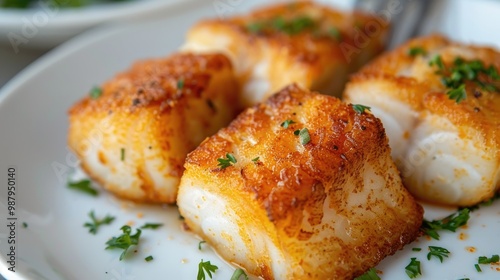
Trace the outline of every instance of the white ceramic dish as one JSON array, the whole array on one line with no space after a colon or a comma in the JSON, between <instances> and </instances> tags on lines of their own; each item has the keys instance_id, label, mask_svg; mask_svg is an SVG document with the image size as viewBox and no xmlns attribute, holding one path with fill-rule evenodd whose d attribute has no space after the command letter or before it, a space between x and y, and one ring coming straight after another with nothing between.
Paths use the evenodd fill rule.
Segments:
<instances>
[{"instance_id":1,"label":"white ceramic dish","mask_svg":"<svg viewBox=\"0 0 500 280\"><path fill-rule=\"evenodd\" d=\"M198 239L182 230L177 210L174 206L152 206L136 205L119 200L102 191L97 199L68 189L65 178L71 172L76 160L66 147L67 121L66 113L69 107L94 85L99 84L130 65L134 61L141 58L164 56L182 44L185 31L199 18L218 16L210 1L203 4L187 4L169 11L167 20L132 26L109 28L85 34L71 41L40 59L5 86L0 93L0 201L0 273L9 279L195 279L200 259L209 260L219 267L213 279L230 279L234 269L223 261L207 246L198 251ZM408 279L404 269L412 256L421 261L422 276L418 279L500 279L500 265L481 265L482 272L478 273L474 267L478 257L499 254L498 235L500 228L500 200L492 205L473 212L467 228L461 228L456 233L442 232L440 241L421 238L393 256L387 258L378 266L382 279L395 280ZM164 223L163 227L157 230L144 230L136 253L132 252L126 260L119 261L120 250L104 250L106 240L120 234L119 228L130 221L134 222L133 229L147 222ZM16 207L16 273L11 273L5 260L9 251L7 222L7 173L9 166L14 166L17 174ZM94 237L82 225L89 220L87 215L92 209L99 218L109 213L117 218L111 226L103 226ZM452 251L442 264L436 259L426 260L427 246L440 246ZM426 206L426 219L442 218L455 210ZM143 259L151 254L155 259L149 263ZM423 248L420 252L411 251L414 247ZM476 252L470 252L470 247L474 247ZM22 223L29 226L23 229Z\"/></svg>"},{"instance_id":2,"label":"white ceramic dish","mask_svg":"<svg viewBox=\"0 0 500 280\"><path fill-rule=\"evenodd\" d=\"M25 9L4 9L0 8L0 43L9 44L13 46L14 50L26 47L48 48L53 47L61 43L83 31L99 24L108 23L119 23L163 17L164 13L173 5L182 2L182 0L131 0L115 3L106 3L76 8L60 8L47 4L50 2L41 0L36 2L33 8Z\"/></svg>"}]
</instances>

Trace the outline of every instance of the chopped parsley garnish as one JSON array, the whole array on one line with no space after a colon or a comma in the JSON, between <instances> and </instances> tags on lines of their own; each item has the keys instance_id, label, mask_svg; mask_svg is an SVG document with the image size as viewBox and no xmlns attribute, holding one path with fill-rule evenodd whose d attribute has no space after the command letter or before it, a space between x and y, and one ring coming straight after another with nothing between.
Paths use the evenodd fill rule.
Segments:
<instances>
[{"instance_id":1,"label":"chopped parsley garnish","mask_svg":"<svg viewBox=\"0 0 500 280\"><path fill-rule=\"evenodd\" d=\"M377 274L375 269L374 268L370 268L366 273L354 279L355 280L380 280L380 278Z\"/></svg>"},{"instance_id":2,"label":"chopped parsley garnish","mask_svg":"<svg viewBox=\"0 0 500 280\"><path fill-rule=\"evenodd\" d=\"M371 107L362 105L360 104L352 104L353 109L359 114L363 114L367 109L368 111L372 108Z\"/></svg>"},{"instance_id":3,"label":"chopped parsley garnish","mask_svg":"<svg viewBox=\"0 0 500 280\"><path fill-rule=\"evenodd\" d=\"M331 27L328 31L327 33L329 36L334 38L339 41L341 40L341 34L338 28L334 27Z\"/></svg>"},{"instance_id":4,"label":"chopped parsley garnish","mask_svg":"<svg viewBox=\"0 0 500 280\"><path fill-rule=\"evenodd\" d=\"M307 128L303 128L303 129L294 131L294 135L299 136L301 144L304 145L305 145L310 142L311 139L310 138L309 132Z\"/></svg>"},{"instance_id":5,"label":"chopped parsley garnish","mask_svg":"<svg viewBox=\"0 0 500 280\"><path fill-rule=\"evenodd\" d=\"M277 17L273 19L264 21L250 23L246 26L247 31L254 34L258 34L262 33L267 30L281 32L290 35L295 35L300 33L306 30L310 30L316 26L316 22L308 16L299 16L292 19L285 19L282 17Z\"/></svg>"},{"instance_id":6,"label":"chopped parsley garnish","mask_svg":"<svg viewBox=\"0 0 500 280\"><path fill-rule=\"evenodd\" d=\"M315 26L315 21L310 18L310 17L305 16L301 16L288 21L279 21L279 25L273 26L278 30L285 33L290 35L294 35L302 32Z\"/></svg>"},{"instance_id":7,"label":"chopped parsley garnish","mask_svg":"<svg viewBox=\"0 0 500 280\"><path fill-rule=\"evenodd\" d=\"M425 55L427 54L426 50L421 47L413 47L408 50L408 55L414 57L420 55Z\"/></svg>"},{"instance_id":8,"label":"chopped parsley garnish","mask_svg":"<svg viewBox=\"0 0 500 280\"><path fill-rule=\"evenodd\" d=\"M27 228L28 226L29 225L25 222L22 223L23 228Z\"/></svg>"},{"instance_id":9,"label":"chopped parsley garnish","mask_svg":"<svg viewBox=\"0 0 500 280\"><path fill-rule=\"evenodd\" d=\"M222 169L224 169L232 165L233 164L237 163L237 161L235 157L232 154L228 153L226 154L226 158L218 158L217 161L219 162L218 166Z\"/></svg>"},{"instance_id":10,"label":"chopped parsley garnish","mask_svg":"<svg viewBox=\"0 0 500 280\"><path fill-rule=\"evenodd\" d=\"M89 218L90 216L91 222L86 222L83 227L88 227L89 229L89 233L96 235L98 228L102 225L108 225L112 223L115 219L116 218L109 215L106 215L103 219L99 219L95 217L95 214L93 210L88 214Z\"/></svg>"},{"instance_id":11,"label":"chopped parsley garnish","mask_svg":"<svg viewBox=\"0 0 500 280\"><path fill-rule=\"evenodd\" d=\"M421 251L421 248L412 248L412 251L418 252Z\"/></svg>"},{"instance_id":12,"label":"chopped parsley garnish","mask_svg":"<svg viewBox=\"0 0 500 280\"><path fill-rule=\"evenodd\" d=\"M87 179L85 179L75 182L68 182L68 188L74 189L88 194L92 196L96 196L98 195L98 191L95 189L91 187L91 181Z\"/></svg>"},{"instance_id":13,"label":"chopped parsley garnish","mask_svg":"<svg viewBox=\"0 0 500 280\"><path fill-rule=\"evenodd\" d=\"M249 24L248 24L246 28L250 33L252 33L256 34L261 32L265 25L263 22L254 22Z\"/></svg>"},{"instance_id":14,"label":"chopped parsley garnish","mask_svg":"<svg viewBox=\"0 0 500 280\"><path fill-rule=\"evenodd\" d=\"M184 79L179 79L177 82L177 89L183 89L184 85Z\"/></svg>"},{"instance_id":15,"label":"chopped parsley garnish","mask_svg":"<svg viewBox=\"0 0 500 280\"><path fill-rule=\"evenodd\" d=\"M277 17L273 19L272 19L269 24L274 30L281 31L285 28L287 24L283 18L281 17Z\"/></svg>"},{"instance_id":16,"label":"chopped parsley garnish","mask_svg":"<svg viewBox=\"0 0 500 280\"><path fill-rule=\"evenodd\" d=\"M478 259L478 264L485 264L496 263L500 261L500 259L499 255L492 255L492 257L490 258L485 257L487 256L480 256Z\"/></svg>"},{"instance_id":17,"label":"chopped parsley garnish","mask_svg":"<svg viewBox=\"0 0 500 280\"><path fill-rule=\"evenodd\" d=\"M202 244L207 242L203 240L199 242L198 245L198 249L201 250L202 250Z\"/></svg>"},{"instance_id":18,"label":"chopped parsley garnish","mask_svg":"<svg viewBox=\"0 0 500 280\"><path fill-rule=\"evenodd\" d=\"M460 227L466 224L470 217L469 215L470 211L468 208L464 208L455 213L452 214L440 220L436 220L430 221L424 220L422 225L422 229L425 234L439 241L439 234L436 232L439 230L448 230L454 232Z\"/></svg>"},{"instance_id":19,"label":"chopped parsley garnish","mask_svg":"<svg viewBox=\"0 0 500 280\"><path fill-rule=\"evenodd\" d=\"M477 272L482 272L482 271L479 265L477 264L473 265L475 266Z\"/></svg>"},{"instance_id":20,"label":"chopped parsley garnish","mask_svg":"<svg viewBox=\"0 0 500 280\"><path fill-rule=\"evenodd\" d=\"M117 237L113 237L105 243L108 245L105 249L123 249L123 251L119 259L120 261L124 258L126 254L128 249L133 245L138 245L140 236L141 235L141 231L140 229L136 229L136 233L133 235L131 235L131 230L130 226L126 225L125 225L120 228L123 232L123 234Z\"/></svg>"},{"instance_id":21,"label":"chopped parsley garnish","mask_svg":"<svg viewBox=\"0 0 500 280\"><path fill-rule=\"evenodd\" d=\"M102 89L100 87L94 86L89 93L89 94L91 98L95 99L99 98L102 94Z\"/></svg>"},{"instance_id":22,"label":"chopped parsley garnish","mask_svg":"<svg viewBox=\"0 0 500 280\"><path fill-rule=\"evenodd\" d=\"M430 66L437 66L439 70L435 73L442 75L442 82L446 87L450 89L447 93L450 99L454 100L459 103L466 98L465 82L471 81L478 85L483 89L489 91L494 91L498 89L493 82L500 80L500 76L494 66L487 67L479 60L466 61L458 56L450 67L445 67L443 62L441 56L437 55L429 63ZM486 76L491 82L483 80Z\"/></svg>"},{"instance_id":23,"label":"chopped parsley garnish","mask_svg":"<svg viewBox=\"0 0 500 280\"><path fill-rule=\"evenodd\" d=\"M438 73L440 73L440 71L444 70L444 64L440 55L435 55L429 62L429 66L437 66L439 70Z\"/></svg>"},{"instance_id":24,"label":"chopped parsley garnish","mask_svg":"<svg viewBox=\"0 0 500 280\"><path fill-rule=\"evenodd\" d=\"M121 148L120 152L121 150L121 156L120 157L121 161L124 161L125 159L125 149L123 148Z\"/></svg>"},{"instance_id":25,"label":"chopped parsley garnish","mask_svg":"<svg viewBox=\"0 0 500 280\"><path fill-rule=\"evenodd\" d=\"M158 229L158 228L163 226L163 224L159 223L147 223L145 224L139 228L143 229Z\"/></svg>"},{"instance_id":26,"label":"chopped parsley garnish","mask_svg":"<svg viewBox=\"0 0 500 280\"><path fill-rule=\"evenodd\" d=\"M442 264L444 256L445 257L449 257L450 252L446 249L441 247L432 246L428 246L430 251L427 255L427 259L430 260L432 256L433 256L437 257L440 261Z\"/></svg>"},{"instance_id":27,"label":"chopped parsley garnish","mask_svg":"<svg viewBox=\"0 0 500 280\"><path fill-rule=\"evenodd\" d=\"M247 280L249 279L245 271L240 268L239 268L234 271L232 276L231 276L230 280L239 280L244 279L242 280Z\"/></svg>"},{"instance_id":28,"label":"chopped parsley garnish","mask_svg":"<svg viewBox=\"0 0 500 280\"><path fill-rule=\"evenodd\" d=\"M455 88L447 92L449 98L456 101L456 103L460 103L462 100L466 99L466 95L465 84L461 84L458 88Z\"/></svg>"},{"instance_id":29,"label":"chopped parsley garnish","mask_svg":"<svg viewBox=\"0 0 500 280\"><path fill-rule=\"evenodd\" d=\"M251 160L254 162L258 162L260 158L261 157L257 157Z\"/></svg>"},{"instance_id":30,"label":"chopped parsley garnish","mask_svg":"<svg viewBox=\"0 0 500 280\"><path fill-rule=\"evenodd\" d=\"M293 120L289 119L285 120L285 121L281 123L281 126L286 129L290 126L289 125L296 123Z\"/></svg>"},{"instance_id":31,"label":"chopped parsley garnish","mask_svg":"<svg viewBox=\"0 0 500 280\"><path fill-rule=\"evenodd\" d=\"M153 260L154 258L150 255L151 256L147 256L145 259L145 261L149 262Z\"/></svg>"},{"instance_id":32,"label":"chopped parsley garnish","mask_svg":"<svg viewBox=\"0 0 500 280\"><path fill-rule=\"evenodd\" d=\"M210 278L211 280L212 278L212 273L216 273L214 272L219 268L216 266L211 264L210 261L203 262L203 259L202 259L199 264L198 269L197 280L206 280L205 272L207 273Z\"/></svg>"},{"instance_id":33,"label":"chopped parsley garnish","mask_svg":"<svg viewBox=\"0 0 500 280\"><path fill-rule=\"evenodd\" d=\"M419 275L423 275L421 273L420 265L420 261L419 261L415 258L411 258L411 260L409 264L405 267L405 271L408 276L412 279L418 277Z\"/></svg>"}]
</instances>

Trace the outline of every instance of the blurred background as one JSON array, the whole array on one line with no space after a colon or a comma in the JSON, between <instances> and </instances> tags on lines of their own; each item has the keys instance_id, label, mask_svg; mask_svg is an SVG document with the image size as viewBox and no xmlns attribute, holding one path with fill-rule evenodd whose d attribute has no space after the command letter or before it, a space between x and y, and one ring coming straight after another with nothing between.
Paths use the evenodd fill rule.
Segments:
<instances>
[{"instance_id":1,"label":"blurred background","mask_svg":"<svg viewBox=\"0 0 500 280\"><path fill-rule=\"evenodd\" d=\"M168 11L197 0L0 0L0 89L13 77L37 59L79 34L115 25L134 24L139 22L160 20L165 17ZM404 11L392 17L393 31L388 49L411 37L432 32L439 32L459 41L491 45L500 48L500 37L497 32L500 25L500 1L492 0L327 0L317 1L348 10L356 7L372 13L382 14L391 5L399 4ZM226 16L244 11L251 7L268 3L270 1L258 0L198 0L198 2L212 1L214 17Z\"/></svg>"}]
</instances>

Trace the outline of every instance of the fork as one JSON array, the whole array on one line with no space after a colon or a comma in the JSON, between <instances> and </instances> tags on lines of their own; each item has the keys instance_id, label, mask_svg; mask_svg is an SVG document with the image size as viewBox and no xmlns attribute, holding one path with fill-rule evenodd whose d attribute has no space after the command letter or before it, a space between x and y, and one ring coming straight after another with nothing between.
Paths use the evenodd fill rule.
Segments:
<instances>
[{"instance_id":1,"label":"fork","mask_svg":"<svg viewBox=\"0 0 500 280\"><path fill-rule=\"evenodd\" d=\"M391 49L407 40L420 34L420 29L424 19L434 3L429 0L355 0L354 8L377 14L382 14L389 16L389 20L391 24L391 30L389 34L387 48Z\"/></svg>"}]
</instances>

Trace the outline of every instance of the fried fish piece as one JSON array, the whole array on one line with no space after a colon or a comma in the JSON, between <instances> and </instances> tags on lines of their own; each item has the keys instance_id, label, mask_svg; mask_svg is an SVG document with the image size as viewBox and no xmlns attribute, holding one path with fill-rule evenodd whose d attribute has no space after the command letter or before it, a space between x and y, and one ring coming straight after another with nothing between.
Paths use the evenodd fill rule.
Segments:
<instances>
[{"instance_id":1,"label":"fried fish piece","mask_svg":"<svg viewBox=\"0 0 500 280\"><path fill-rule=\"evenodd\" d=\"M347 101L370 106L373 113L382 120L388 135L395 162L401 171L405 185L418 198L432 202L457 206L469 206L491 198L500 187L500 78L498 71L500 64L500 53L492 48L467 45L453 42L439 35L432 35L427 37L417 38L380 57L357 73L347 87L344 95Z\"/></svg>"},{"instance_id":2,"label":"fried fish piece","mask_svg":"<svg viewBox=\"0 0 500 280\"><path fill-rule=\"evenodd\" d=\"M391 158L387 139L381 122L368 112L358 113L350 106L335 98L310 92L292 84L263 103L246 110L226 128L206 140L187 157L177 202L181 213L190 229L212 245L223 258L244 268L251 274L268 279L351 279L362 274L385 257L392 254L417 237L423 214L422 208L403 186L398 171Z\"/></svg>"},{"instance_id":3,"label":"fried fish piece","mask_svg":"<svg viewBox=\"0 0 500 280\"><path fill-rule=\"evenodd\" d=\"M101 89L94 89L91 95L76 103L69 111L69 125L68 144L81 160L81 165L88 175L99 183L106 189L120 197L140 202L169 203L175 202L178 184L183 171L185 156L207 137L226 125L235 117L238 111L237 102L238 85L235 79L230 61L223 54L212 54L198 55L185 53L173 55L167 58L155 59L139 62L127 71L118 75L103 85Z\"/></svg>"},{"instance_id":4,"label":"fried fish piece","mask_svg":"<svg viewBox=\"0 0 500 280\"><path fill-rule=\"evenodd\" d=\"M291 3L283 3L259 9L249 14L223 19L204 20L200 22L189 31L184 49L190 51L222 51L232 60L239 82L242 87L241 100L245 106L253 105L264 100L273 93L292 83L326 94L340 96L348 75L382 51L388 30L388 23L381 18L357 12L343 12L309 1Z\"/></svg>"}]
</instances>

